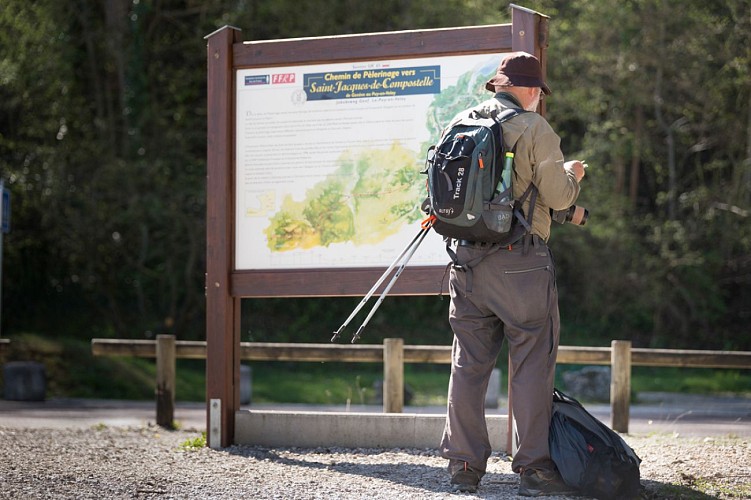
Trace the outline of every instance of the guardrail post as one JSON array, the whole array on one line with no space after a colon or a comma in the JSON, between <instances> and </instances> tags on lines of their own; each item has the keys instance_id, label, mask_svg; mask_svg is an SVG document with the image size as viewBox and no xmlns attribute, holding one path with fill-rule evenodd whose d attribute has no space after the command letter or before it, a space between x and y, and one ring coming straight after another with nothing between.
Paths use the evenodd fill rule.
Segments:
<instances>
[{"instance_id":1,"label":"guardrail post","mask_svg":"<svg viewBox=\"0 0 751 500\"><path fill-rule=\"evenodd\" d=\"M383 352L384 368L383 401L385 413L400 413L403 411L404 395L404 352L403 339L399 338L392 338L390 339L384 339L384 347Z\"/></svg>"},{"instance_id":2,"label":"guardrail post","mask_svg":"<svg viewBox=\"0 0 751 500\"><path fill-rule=\"evenodd\" d=\"M163 334L157 336L156 353L157 382L156 391L156 417L157 425L167 428L173 428L174 424L176 366L176 344L174 335Z\"/></svg>"},{"instance_id":3,"label":"guardrail post","mask_svg":"<svg viewBox=\"0 0 751 500\"><path fill-rule=\"evenodd\" d=\"M631 341L612 340L611 345L611 386L610 390L611 410L611 427L615 432L628 433L629 423L629 410L631 381Z\"/></svg>"}]
</instances>

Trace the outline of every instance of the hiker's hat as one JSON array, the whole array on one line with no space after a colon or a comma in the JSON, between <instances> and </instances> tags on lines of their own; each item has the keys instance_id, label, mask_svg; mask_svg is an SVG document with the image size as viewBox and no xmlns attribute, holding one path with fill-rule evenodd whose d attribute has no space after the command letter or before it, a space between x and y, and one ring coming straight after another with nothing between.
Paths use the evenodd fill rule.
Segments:
<instances>
[{"instance_id":1,"label":"hiker's hat","mask_svg":"<svg viewBox=\"0 0 751 500\"><path fill-rule=\"evenodd\" d=\"M542 78L541 66L538 59L534 56L525 52L511 52L501 61L495 75L486 83L485 88L490 91L495 92L495 86L507 87L511 86L524 87L540 87L545 94L549 95L551 92L549 88Z\"/></svg>"}]
</instances>

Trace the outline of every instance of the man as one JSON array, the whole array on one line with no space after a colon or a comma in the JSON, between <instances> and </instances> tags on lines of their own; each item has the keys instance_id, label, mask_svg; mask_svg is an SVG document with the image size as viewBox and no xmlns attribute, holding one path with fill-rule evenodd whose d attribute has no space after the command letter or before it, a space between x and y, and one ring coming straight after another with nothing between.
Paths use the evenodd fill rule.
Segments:
<instances>
[{"instance_id":1,"label":"man","mask_svg":"<svg viewBox=\"0 0 751 500\"><path fill-rule=\"evenodd\" d=\"M536 496L574 493L562 481L549 454L548 435L552 409L552 395L560 326L554 263L547 244L550 234L551 210L569 209L579 195L579 182L584 176L584 164L579 161L565 162L560 147L560 139L543 117L536 113L523 113L502 124L506 148L515 147L513 194L517 200L532 182L538 191L534 206L530 207L530 195L523 205L525 217L532 211L531 231L520 240L490 252L490 245L461 240L456 250L459 262L468 262L485 255L473 268L471 290L467 290L467 273L456 266L451 270L450 285L451 302L449 318L454 334L446 426L440 447L442 455L449 460L452 488L457 491L475 492L484 473L491 450L484 413L485 393L504 338L508 339L514 416L518 438L518 449L513 458L512 469L520 475L519 495ZM496 93L493 98L459 115L455 120L469 113L476 113L484 117L511 107L535 112L543 95L551 92L543 80L539 61L529 53L515 52L507 55L501 62L494 77L486 83L486 89Z\"/></svg>"}]
</instances>

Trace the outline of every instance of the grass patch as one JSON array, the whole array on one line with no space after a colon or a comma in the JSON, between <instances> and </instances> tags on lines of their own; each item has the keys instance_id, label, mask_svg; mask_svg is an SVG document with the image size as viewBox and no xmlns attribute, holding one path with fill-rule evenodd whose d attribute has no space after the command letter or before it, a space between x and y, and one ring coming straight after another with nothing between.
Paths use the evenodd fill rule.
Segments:
<instances>
[{"instance_id":1,"label":"grass patch","mask_svg":"<svg viewBox=\"0 0 751 500\"><path fill-rule=\"evenodd\" d=\"M380 365L360 363L255 363L252 367L252 401L259 403L266 403L351 404L373 404L380 396L376 393L376 382L383 380L383 370ZM445 404L450 369L446 366L421 366L405 365L405 383L414 396L412 404L419 405Z\"/></svg>"},{"instance_id":2,"label":"grass patch","mask_svg":"<svg viewBox=\"0 0 751 500\"><path fill-rule=\"evenodd\" d=\"M179 445L181 450L188 451L197 451L207 446L206 435L205 430L201 435L194 438L189 438Z\"/></svg>"},{"instance_id":3,"label":"grass patch","mask_svg":"<svg viewBox=\"0 0 751 500\"><path fill-rule=\"evenodd\" d=\"M632 367L632 390L636 392L671 392L705 394L751 394L751 371L745 370L717 369L640 367Z\"/></svg>"}]
</instances>

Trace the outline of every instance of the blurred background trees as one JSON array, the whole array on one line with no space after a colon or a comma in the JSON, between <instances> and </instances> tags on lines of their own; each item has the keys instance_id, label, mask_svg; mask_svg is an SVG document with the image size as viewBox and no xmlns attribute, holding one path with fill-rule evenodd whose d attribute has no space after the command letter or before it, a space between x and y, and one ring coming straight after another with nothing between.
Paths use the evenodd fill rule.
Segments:
<instances>
[{"instance_id":1,"label":"blurred background trees","mask_svg":"<svg viewBox=\"0 0 751 500\"><path fill-rule=\"evenodd\" d=\"M227 23L242 29L245 40L272 39L511 22L507 3L478 0L356 2L347 0L293 2L289 0L106 0L102 1L4 0L0 15L0 173L13 194L12 232L4 237L3 337L27 330L55 336L139 338L170 331L187 340L204 338L206 98L206 35ZM552 245L557 260L565 344L607 345L611 339L626 338L643 347L751 349L751 339L745 333L751 313L751 2L747 0L574 0L563 2L530 0L522 5L550 16L548 118L561 136L567 157L586 159L590 166L579 203L591 209L591 219L585 227L555 226ZM243 340L326 341L360 299L274 299L246 301ZM434 297L402 298L389 298L369 326L368 341L379 342L383 336L404 336L409 343L451 343L446 317L448 301Z\"/></svg>"}]
</instances>

